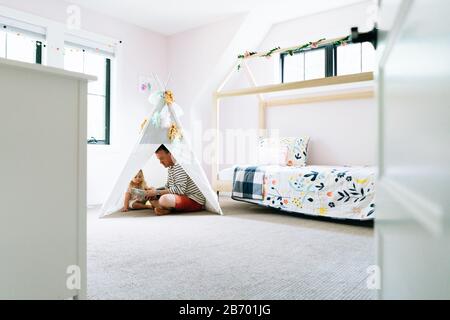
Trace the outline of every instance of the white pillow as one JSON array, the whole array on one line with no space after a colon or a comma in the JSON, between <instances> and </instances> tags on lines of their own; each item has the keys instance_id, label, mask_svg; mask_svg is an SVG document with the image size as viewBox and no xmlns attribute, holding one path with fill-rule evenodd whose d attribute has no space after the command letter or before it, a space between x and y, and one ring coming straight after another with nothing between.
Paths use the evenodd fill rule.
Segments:
<instances>
[{"instance_id":1,"label":"white pillow","mask_svg":"<svg viewBox=\"0 0 450 320\"><path fill-rule=\"evenodd\" d=\"M260 141L260 150L262 149L269 148L270 151L264 151L264 153L269 152L273 152L275 155L271 156L273 157L278 153L277 160L285 159L282 163L276 163L285 166L306 166L308 147L309 141L309 137L280 137L278 138L262 138ZM269 156L266 156L270 159L273 159Z\"/></svg>"},{"instance_id":2,"label":"white pillow","mask_svg":"<svg viewBox=\"0 0 450 320\"><path fill-rule=\"evenodd\" d=\"M287 146L279 144L261 144L258 150L258 165L276 165L285 166L287 161L288 151Z\"/></svg>"}]
</instances>

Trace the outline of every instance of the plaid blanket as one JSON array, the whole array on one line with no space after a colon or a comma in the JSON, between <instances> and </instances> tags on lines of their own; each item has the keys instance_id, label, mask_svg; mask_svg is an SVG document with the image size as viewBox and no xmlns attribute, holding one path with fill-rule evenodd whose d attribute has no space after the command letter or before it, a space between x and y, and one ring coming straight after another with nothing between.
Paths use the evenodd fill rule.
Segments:
<instances>
[{"instance_id":1,"label":"plaid blanket","mask_svg":"<svg viewBox=\"0 0 450 320\"><path fill-rule=\"evenodd\" d=\"M264 199L263 198L264 170L261 168L256 166L242 167L237 166L234 171L233 184L232 198L260 200Z\"/></svg>"}]
</instances>

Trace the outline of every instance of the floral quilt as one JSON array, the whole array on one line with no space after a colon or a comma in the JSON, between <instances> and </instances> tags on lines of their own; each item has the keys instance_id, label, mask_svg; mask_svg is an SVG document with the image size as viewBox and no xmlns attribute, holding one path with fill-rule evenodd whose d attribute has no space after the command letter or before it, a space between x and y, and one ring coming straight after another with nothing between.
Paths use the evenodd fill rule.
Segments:
<instances>
[{"instance_id":1,"label":"floral quilt","mask_svg":"<svg viewBox=\"0 0 450 320\"><path fill-rule=\"evenodd\" d=\"M291 212L296 212L311 215L346 219L369 220L375 217L375 167L343 167L321 166L287 167L278 166L275 170L273 166L266 168L264 179L262 204L271 207Z\"/></svg>"}]
</instances>

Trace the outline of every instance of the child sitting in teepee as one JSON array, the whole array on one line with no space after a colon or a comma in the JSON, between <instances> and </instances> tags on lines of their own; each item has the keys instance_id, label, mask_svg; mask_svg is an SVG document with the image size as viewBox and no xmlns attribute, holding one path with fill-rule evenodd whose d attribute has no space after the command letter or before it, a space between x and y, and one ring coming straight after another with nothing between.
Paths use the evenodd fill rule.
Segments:
<instances>
[{"instance_id":1,"label":"child sitting in teepee","mask_svg":"<svg viewBox=\"0 0 450 320\"><path fill-rule=\"evenodd\" d=\"M144 175L142 170L139 171L131 181L130 181L128 189L125 195L124 205L121 211L126 213L130 209L134 210L147 209L152 209L152 205L146 205L147 201L145 194L145 190L149 190L149 189L145 180Z\"/></svg>"}]
</instances>

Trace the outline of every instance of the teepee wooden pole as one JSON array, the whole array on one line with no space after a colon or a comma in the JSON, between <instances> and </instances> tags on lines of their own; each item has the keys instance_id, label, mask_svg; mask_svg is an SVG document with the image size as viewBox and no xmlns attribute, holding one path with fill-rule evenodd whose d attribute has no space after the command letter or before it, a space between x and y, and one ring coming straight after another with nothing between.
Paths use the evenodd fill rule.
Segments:
<instances>
[{"instance_id":1,"label":"teepee wooden pole","mask_svg":"<svg viewBox=\"0 0 450 320\"><path fill-rule=\"evenodd\" d=\"M212 115L213 117L212 122L215 129L214 134L214 148L215 152L213 154L213 158L211 170L211 181L213 188L217 193L219 192L218 179L220 153L220 142L219 138L220 130L219 126L220 120L219 116L220 106L220 100L215 92L213 98L213 111Z\"/></svg>"},{"instance_id":2,"label":"teepee wooden pole","mask_svg":"<svg viewBox=\"0 0 450 320\"><path fill-rule=\"evenodd\" d=\"M155 82L159 88L159 90L163 90L164 88L163 89L162 84L159 79L159 78L156 73L152 72L152 76Z\"/></svg>"},{"instance_id":3,"label":"teepee wooden pole","mask_svg":"<svg viewBox=\"0 0 450 320\"><path fill-rule=\"evenodd\" d=\"M155 76L158 83L160 87L160 90L164 91L165 89L163 84L161 80L158 75L158 74L155 73Z\"/></svg>"},{"instance_id":4,"label":"teepee wooden pole","mask_svg":"<svg viewBox=\"0 0 450 320\"><path fill-rule=\"evenodd\" d=\"M170 82L172 74L170 71L168 74L168 77L165 83L164 89L167 90L168 86L168 85Z\"/></svg>"}]
</instances>

